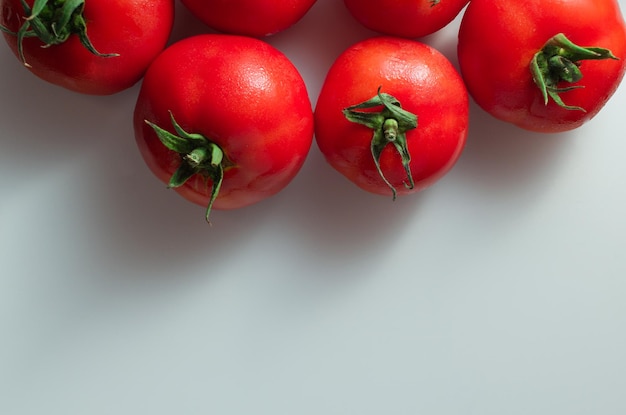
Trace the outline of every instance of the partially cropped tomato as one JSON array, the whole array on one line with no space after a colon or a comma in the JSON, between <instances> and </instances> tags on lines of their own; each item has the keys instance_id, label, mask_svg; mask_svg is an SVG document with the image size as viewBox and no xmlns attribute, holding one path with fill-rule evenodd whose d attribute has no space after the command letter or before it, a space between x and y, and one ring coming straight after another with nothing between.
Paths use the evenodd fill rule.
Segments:
<instances>
[{"instance_id":1,"label":"partially cropped tomato","mask_svg":"<svg viewBox=\"0 0 626 415\"><path fill-rule=\"evenodd\" d=\"M344 0L345 5L354 18L364 26L370 29L384 34L412 38L423 37L438 31L450 23L470 0Z\"/></svg>"},{"instance_id":2,"label":"partially cropped tomato","mask_svg":"<svg viewBox=\"0 0 626 415\"><path fill-rule=\"evenodd\" d=\"M164 48L172 30L175 4L172 0L0 0L0 27L8 44L21 62L34 74L44 80L76 92L98 95L108 95L127 89L138 82L151 62Z\"/></svg>"},{"instance_id":3,"label":"partially cropped tomato","mask_svg":"<svg viewBox=\"0 0 626 415\"><path fill-rule=\"evenodd\" d=\"M285 55L272 46L258 39L236 35L204 34L183 39L168 47L151 65L144 77L134 112L134 128L138 147L148 166L157 177L188 200L206 207L207 221L211 209L235 209L258 202L282 190L295 176L303 164L311 146L313 134L313 116L311 104L304 82L298 70Z\"/></svg>"},{"instance_id":4,"label":"partially cropped tomato","mask_svg":"<svg viewBox=\"0 0 626 415\"><path fill-rule=\"evenodd\" d=\"M260 37L271 35L287 29L300 20L317 0L185 0L181 0L184 5L200 20L210 27L225 33L245 35Z\"/></svg>"},{"instance_id":5,"label":"partially cropped tomato","mask_svg":"<svg viewBox=\"0 0 626 415\"><path fill-rule=\"evenodd\" d=\"M499 0L472 0L464 14L459 32L458 53L460 68L470 94L483 109L498 119L515 124L524 129L541 132L561 132L579 127L597 114L613 94L622 80L626 66L626 30L617 0L533 0L525 1Z\"/></svg>"},{"instance_id":6,"label":"partially cropped tomato","mask_svg":"<svg viewBox=\"0 0 626 415\"><path fill-rule=\"evenodd\" d=\"M384 36L369 39L356 43L341 54L330 68L319 95L315 110L315 129L317 145L330 165L362 189L379 195L403 195L419 191L432 184L444 175L455 164L464 146L468 132L468 95L460 76L449 60L434 48L414 40Z\"/></svg>"}]
</instances>

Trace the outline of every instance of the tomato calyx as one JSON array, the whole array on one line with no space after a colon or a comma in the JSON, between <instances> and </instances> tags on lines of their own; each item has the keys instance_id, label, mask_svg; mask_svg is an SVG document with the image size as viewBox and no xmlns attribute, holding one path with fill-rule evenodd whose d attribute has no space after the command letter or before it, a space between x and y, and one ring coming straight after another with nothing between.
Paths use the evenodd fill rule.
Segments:
<instances>
[{"instance_id":1,"label":"tomato calyx","mask_svg":"<svg viewBox=\"0 0 626 415\"><path fill-rule=\"evenodd\" d=\"M15 33L0 24L0 30L17 37L17 46L19 58L25 66L31 67L26 61L23 50L23 42L24 38L37 37L42 41L44 48L64 43L72 34L76 34L83 45L92 53L101 57L109 57L120 56L115 53L101 53L95 49L87 34L87 25L83 15L85 0L35 0L31 9L25 0L21 0L25 15L24 22Z\"/></svg>"},{"instance_id":2,"label":"tomato calyx","mask_svg":"<svg viewBox=\"0 0 626 415\"><path fill-rule=\"evenodd\" d=\"M560 82L574 83L579 81L583 76L580 66L582 60L589 60L618 59L610 50L598 47L581 47L570 41L563 33L559 33L547 41L541 50L536 53L531 61L530 70L534 81L541 91L546 106L551 98L561 107L568 110L577 110L587 112L583 107L566 105L560 97L560 93L584 87L579 85L564 87L559 86Z\"/></svg>"},{"instance_id":3,"label":"tomato calyx","mask_svg":"<svg viewBox=\"0 0 626 415\"><path fill-rule=\"evenodd\" d=\"M179 154L181 163L169 180L168 188L176 188L184 185L187 180L197 174L201 175L207 184L210 179L212 185L210 197L205 216L206 221L210 224L209 216L214 202L218 195L224 178L224 170L234 165L228 159L219 145L211 141L201 134L186 132L177 122L170 111L170 119L175 133L170 132L147 120L144 121L152 128L163 145L167 148Z\"/></svg>"},{"instance_id":4,"label":"tomato calyx","mask_svg":"<svg viewBox=\"0 0 626 415\"><path fill-rule=\"evenodd\" d=\"M374 131L370 146L371 153L377 170L382 179L392 191L394 201L398 192L383 174L380 164L380 156L387 145L393 145L401 157L401 161L407 175L408 183L404 182L405 188L414 189L414 182L410 168L411 157L407 146L406 131L417 128L417 115L403 109L399 101L394 97L385 93L381 93L381 87L379 87L375 96L361 103L346 108L342 111L348 121L363 125ZM383 108L377 112L370 110L379 107Z\"/></svg>"}]
</instances>

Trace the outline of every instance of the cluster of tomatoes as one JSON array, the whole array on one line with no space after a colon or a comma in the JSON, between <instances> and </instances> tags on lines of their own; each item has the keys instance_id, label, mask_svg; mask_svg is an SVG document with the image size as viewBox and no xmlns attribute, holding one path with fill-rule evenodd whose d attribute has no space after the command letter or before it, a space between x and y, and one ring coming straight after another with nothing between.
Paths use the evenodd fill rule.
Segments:
<instances>
[{"instance_id":1,"label":"cluster of tomatoes","mask_svg":"<svg viewBox=\"0 0 626 415\"><path fill-rule=\"evenodd\" d=\"M343 0L356 21L381 34L351 46L339 56L329 70L313 110L302 75L286 56L262 39L286 29L302 18L317 0L180 0L197 18L222 34L194 35L166 47L173 27L175 0L0 0L0 29L18 59L36 76L75 92L98 95L114 94L142 81L134 113L134 132L140 152L154 174L190 201L206 206L206 219L212 209L231 209L253 204L280 191L294 178L304 162L314 139L330 165L365 191L394 197L422 190L440 178L455 164L465 144L469 125L469 97L492 116L532 131L557 132L577 128L597 114L619 86L626 68L626 29L617 0ZM459 71L437 50L417 39L444 28L463 11L458 44Z\"/></svg>"}]
</instances>

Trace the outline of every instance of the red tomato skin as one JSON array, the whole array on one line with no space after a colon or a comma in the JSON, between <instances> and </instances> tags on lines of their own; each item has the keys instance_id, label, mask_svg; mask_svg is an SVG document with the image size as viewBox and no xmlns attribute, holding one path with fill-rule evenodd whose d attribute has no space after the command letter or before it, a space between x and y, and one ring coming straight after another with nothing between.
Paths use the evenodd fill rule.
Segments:
<instances>
[{"instance_id":1,"label":"red tomato skin","mask_svg":"<svg viewBox=\"0 0 626 415\"><path fill-rule=\"evenodd\" d=\"M42 49L42 42L35 38L24 39L23 44L26 62L31 66L29 70L43 80L76 92L94 95L110 95L129 88L139 81L152 61L165 47L173 27L175 5L173 0L89 0L85 2L84 15L87 25L87 34L95 48L101 53L116 53L120 55L115 57L100 57L89 52L81 43L77 35L71 35L66 42ZM16 32L23 22L24 10L19 0L2 0L0 23ZM17 56L17 36L2 33L13 52ZM28 5L32 6L34 0L27 0Z\"/></svg>"},{"instance_id":2,"label":"red tomato skin","mask_svg":"<svg viewBox=\"0 0 626 415\"><path fill-rule=\"evenodd\" d=\"M531 131L551 133L572 130L584 124L597 114L613 94L622 80L626 66L626 27L617 2L612 0L536 0L521 2L505 0L472 0L463 17L459 33L458 54L460 69L470 94L478 105L496 118ZM561 93L564 104L583 107L587 111L561 109L551 98L546 106L540 91L533 82L529 67L534 54L541 49L547 40L562 31L572 42L581 46L594 46L609 49L620 60L583 60L580 67L584 77L576 84L584 87Z\"/></svg>"},{"instance_id":3,"label":"red tomato skin","mask_svg":"<svg viewBox=\"0 0 626 415\"><path fill-rule=\"evenodd\" d=\"M330 165L363 190L376 194L390 196L392 192L379 175L371 154L370 145L373 133L368 127L348 121L342 113L344 108L366 101L375 95L378 89L397 98L404 109L418 116L418 127L406 132L408 148L411 155L410 166L415 183L414 189L409 189L404 186L407 179L400 157L391 144L382 151L380 163L384 175L395 188L399 196L421 191L434 183L450 170L460 156L468 134L469 116L468 94L457 71L446 57L433 48L418 41L396 37L381 36L358 42L343 52L332 65L321 89L315 109L315 131L316 143Z\"/></svg>"},{"instance_id":4,"label":"red tomato skin","mask_svg":"<svg viewBox=\"0 0 626 415\"><path fill-rule=\"evenodd\" d=\"M290 27L301 19L317 0L282 0L278 1L272 0L180 0L184 5L200 20L208 26L221 32L258 37L273 35Z\"/></svg>"},{"instance_id":5,"label":"red tomato skin","mask_svg":"<svg viewBox=\"0 0 626 415\"><path fill-rule=\"evenodd\" d=\"M166 184L180 164L180 156L163 145L145 119L173 132L169 111L186 132L201 134L220 146L228 159L237 166L225 169L223 183L212 209L235 209L258 202L282 190L295 176L304 162L312 143L313 133L313 119L311 103L303 80L295 66L279 51L263 41L250 37L221 34L204 34L186 38L168 47L152 64L144 77L134 112L135 137L141 154L152 172ZM186 199L206 207L209 201L211 186L199 175L195 175L182 186L174 189Z\"/></svg>"},{"instance_id":6,"label":"red tomato skin","mask_svg":"<svg viewBox=\"0 0 626 415\"><path fill-rule=\"evenodd\" d=\"M435 33L449 24L461 11L470 0L442 0L433 6L432 0L344 0L345 5L354 18L365 27L382 34L411 38L419 38Z\"/></svg>"}]
</instances>

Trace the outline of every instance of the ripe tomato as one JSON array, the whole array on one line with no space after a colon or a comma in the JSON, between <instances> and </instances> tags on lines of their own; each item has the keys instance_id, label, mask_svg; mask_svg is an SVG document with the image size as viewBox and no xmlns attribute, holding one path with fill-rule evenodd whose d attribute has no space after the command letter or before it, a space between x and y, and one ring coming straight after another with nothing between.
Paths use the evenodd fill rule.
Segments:
<instances>
[{"instance_id":1,"label":"ripe tomato","mask_svg":"<svg viewBox=\"0 0 626 415\"><path fill-rule=\"evenodd\" d=\"M315 132L317 145L331 166L364 190L381 195L407 194L423 189L443 176L454 164L460 155L468 133L468 95L460 76L448 59L434 48L417 41L395 37L375 37L355 44L342 53L330 68L319 95L315 110Z\"/></svg>"},{"instance_id":2,"label":"ripe tomato","mask_svg":"<svg viewBox=\"0 0 626 415\"><path fill-rule=\"evenodd\" d=\"M0 25L6 40L13 51L32 73L44 80L76 92L98 95L112 94L128 88L139 81L150 63L164 48L171 32L174 20L174 0L167 0L0 0Z\"/></svg>"},{"instance_id":3,"label":"ripe tomato","mask_svg":"<svg viewBox=\"0 0 626 415\"><path fill-rule=\"evenodd\" d=\"M271 35L286 29L294 24L302 18L317 0L282 0L278 1L272 0L181 0L184 5L199 19L207 25L221 32L259 37Z\"/></svg>"},{"instance_id":4,"label":"ripe tomato","mask_svg":"<svg viewBox=\"0 0 626 415\"><path fill-rule=\"evenodd\" d=\"M311 104L302 76L286 56L269 44L251 37L220 34L203 34L183 39L169 47L152 63L144 78L134 111L134 125L136 140L142 156L153 173L188 200L207 207L207 221L211 209L234 209L258 202L280 191L291 181L301 167L311 146L313 134L313 117Z\"/></svg>"},{"instance_id":5,"label":"ripe tomato","mask_svg":"<svg viewBox=\"0 0 626 415\"><path fill-rule=\"evenodd\" d=\"M458 55L461 72L471 95L483 109L497 118L529 130L544 132L557 132L570 130L580 126L596 115L616 90L623 77L626 66L626 28L616 0L532 0L523 2L507 0L472 0L464 15L459 32Z\"/></svg>"},{"instance_id":6,"label":"ripe tomato","mask_svg":"<svg viewBox=\"0 0 626 415\"><path fill-rule=\"evenodd\" d=\"M458 15L470 0L343 0L346 6L355 19L367 28L384 34L411 38L422 37L433 33L448 25Z\"/></svg>"}]
</instances>

